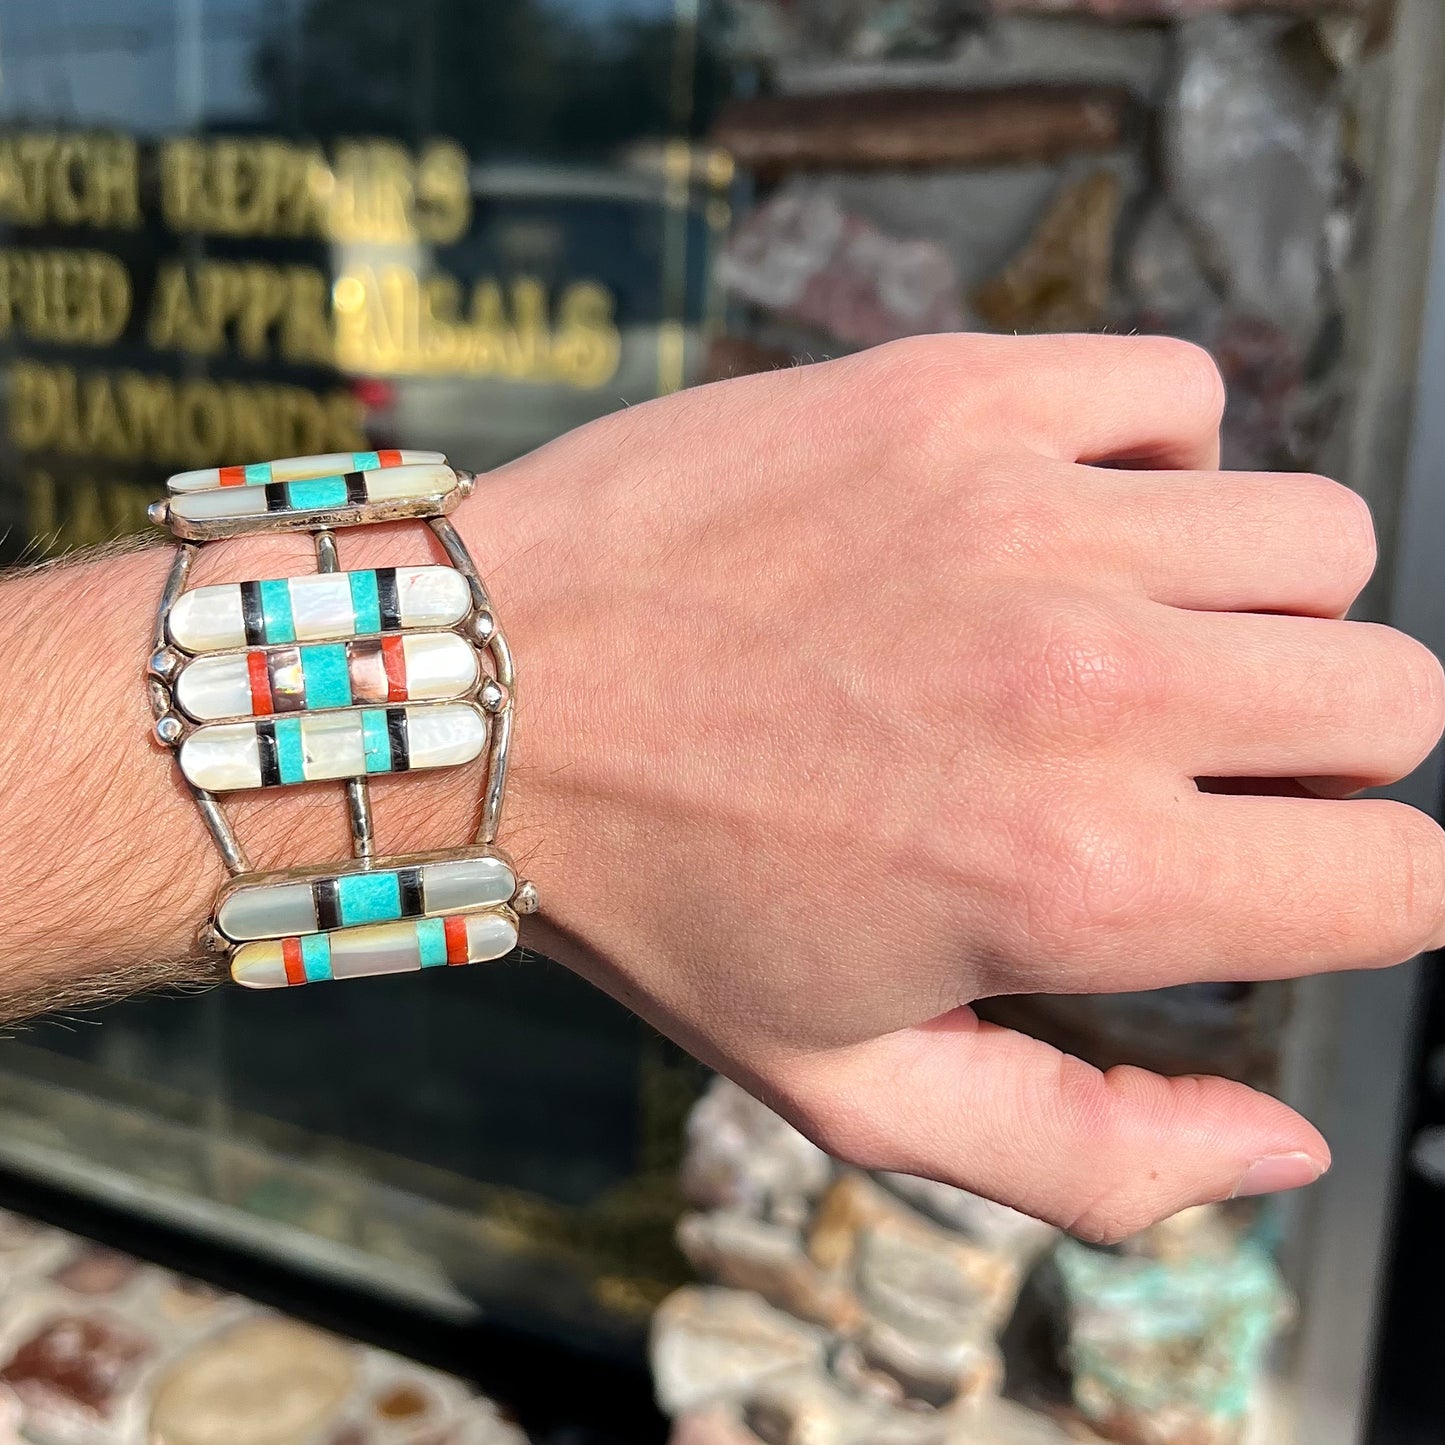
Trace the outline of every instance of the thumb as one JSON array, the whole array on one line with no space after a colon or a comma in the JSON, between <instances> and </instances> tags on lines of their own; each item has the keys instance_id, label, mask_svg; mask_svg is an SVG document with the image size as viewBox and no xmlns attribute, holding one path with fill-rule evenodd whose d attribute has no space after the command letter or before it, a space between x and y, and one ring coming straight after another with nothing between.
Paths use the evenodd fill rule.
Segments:
<instances>
[{"instance_id":1,"label":"thumb","mask_svg":"<svg viewBox=\"0 0 1445 1445\"><path fill-rule=\"evenodd\" d=\"M779 1092L781 1111L829 1152L861 1167L897 1171L950 1183L1049 1221L1091 1241L1115 1242L1193 1204L1298 1187L1314 1181L1329 1166L1329 1148L1314 1127L1285 1105L1244 1085L1214 1077L1167 1078L1132 1066L1103 1071L1017 1032L979 1021L971 1009L960 1008L929 1023L792 1064Z\"/></svg>"}]
</instances>

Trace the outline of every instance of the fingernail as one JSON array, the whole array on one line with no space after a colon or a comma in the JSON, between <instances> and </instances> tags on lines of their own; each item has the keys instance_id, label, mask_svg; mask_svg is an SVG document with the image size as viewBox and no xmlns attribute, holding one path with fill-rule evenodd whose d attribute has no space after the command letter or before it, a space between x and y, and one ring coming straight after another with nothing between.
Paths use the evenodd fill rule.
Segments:
<instances>
[{"instance_id":1,"label":"fingernail","mask_svg":"<svg viewBox=\"0 0 1445 1445\"><path fill-rule=\"evenodd\" d=\"M1252 1197L1296 1189L1312 1183L1321 1176L1322 1168L1308 1155L1301 1152L1262 1157L1248 1168L1231 1193L1230 1198Z\"/></svg>"}]
</instances>

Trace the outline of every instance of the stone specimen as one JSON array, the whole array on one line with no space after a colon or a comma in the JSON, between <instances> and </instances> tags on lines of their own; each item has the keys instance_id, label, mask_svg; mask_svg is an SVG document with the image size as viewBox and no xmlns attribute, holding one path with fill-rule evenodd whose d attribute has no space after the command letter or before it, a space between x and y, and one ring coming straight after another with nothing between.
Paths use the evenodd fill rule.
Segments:
<instances>
[{"instance_id":1,"label":"stone specimen","mask_svg":"<svg viewBox=\"0 0 1445 1445\"><path fill-rule=\"evenodd\" d=\"M854 1293L842 1279L817 1267L804 1250L802 1239L794 1227L762 1221L738 1212L718 1211L686 1216L678 1225L678 1244L698 1273L734 1288L752 1291L801 1319L848 1331L859 1323L863 1314Z\"/></svg>"},{"instance_id":2,"label":"stone specimen","mask_svg":"<svg viewBox=\"0 0 1445 1445\"><path fill-rule=\"evenodd\" d=\"M223 1438L231 1445L280 1445L309 1436L337 1414L352 1384L356 1367L351 1351L336 1339L291 1321L266 1317L241 1324L183 1358L158 1382L151 1409L152 1436L168 1445L213 1445Z\"/></svg>"},{"instance_id":3,"label":"stone specimen","mask_svg":"<svg viewBox=\"0 0 1445 1445\"><path fill-rule=\"evenodd\" d=\"M687 1287L675 1292L659 1308L654 1318L652 1360L655 1386L660 1403L669 1412L698 1412L713 1403L750 1393L766 1375L800 1367L823 1367L827 1335L768 1305L748 1291Z\"/></svg>"},{"instance_id":4,"label":"stone specimen","mask_svg":"<svg viewBox=\"0 0 1445 1445\"><path fill-rule=\"evenodd\" d=\"M1110 87L1052 86L978 90L921 90L889 89L848 94L770 96L732 102L719 115L710 139L730 153L738 165L765 179L801 170L849 170L972 166L1044 161L1082 152L1108 151L1120 145L1131 105L1126 91Z\"/></svg>"},{"instance_id":5,"label":"stone specimen","mask_svg":"<svg viewBox=\"0 0 1445 1445\"><path fill-rule=\"evenodd\" d=\"M138 1270L136 1261L117 1252L97 1246L81 1250L54 1273L53 1278L57 1283L78 1294L93 1296L110 1295L125 1287L135 1276Z\"/></svg>"},{"instance_id":6,"label":"stone specimen","mask_svg":"<svg viewBox=\"0 0 1445 1445\"><path fill-rule=\"evenodd\" d=\"M24 1407L27 1422L40 1433L67 1439L116 1414L138 1365L153 1351L154 1343L121 1319L99 1314L64 1314L47 1319L27 1338L21 1341L0 1371L0 1378Z\"/></svg>"},{"instance_id":7,"label":"stone specimen","mask_svg":"<svg viewBox=\"0 0 1445 1445\"><path fill-rule=\"evenodd\" d=\"M977 1244L1004 1252L1023 1263L1031 1260L1058 1236L1054 1227L1010 1208L951 1185L899 1173L881 1172L875 1177L890 1193L903 1199L929 1218Z\"/></svg>"},{"instance_id":8,"label":"stone specimen","mask_svg":"<svg viewBox=\"0 0 1445 1445\"><path fill-rule=\"evenodd\" d=\"M1303 359L1299 343L1280 325L1250 317L1228 317L1213 337L1212 349L1229 391L1223 431L1226 466L1244 468L1271 469L1302 464L1308 449L1304 442L1309 426Z\"/></svg>"},{"instance_id":9,"label":"stone specimen","mask_svg":"<svg viewBox=\"0 0 1445 1445\"><path fill-rule=\"evenodd\" d=\"M1101 168L1065 189L1043 218L1025 249L999 274L975 293L972 306L985 321L1000 331L1078 331L1093 328L1104 319L1110 298L1115 232L1121 201L1121 188L1115 173Z\"/></svg>"},{"instance_id":10,"label":"stone specimen","mask_svg":"<svg viewBox=\"0 0 1445 1445\"><path fill-rule=\"evenodd\" d=\"M1069 1311L1069 1351L1075 1401L1085 1418L1107 1438L1131 1445L1239 1445L1266 1351L1287 1310L1286 1294L1266 1251L1250 1241L1230 1244L1210 1230L1204 1242L1170 1260L1090 1249L1064 1240L1055 1256Z\"/></svg>"},{"instance_id":11,"label":"stone specimen","mask_svg":"<svg viewBox=\"0 0 1445 1445\"><path fill-rule=\"evenodd\" d=\"M1240 1234L1245 1222L1214 1205L1186 1211L1109 1252L1076 1244L1046 1225L952 1187L898 1174L867 1174L834 1164L775 1115L726 1080L715 1080L692 1116L685 1173L693 1203L712 1206L681 1221L679 1243L711 1286L684 1288L665 1301L654 1318L651 1352L659 1403L674 1419L673 1445L1054 1445L1105 1440L1128 1445L1237 1445L1262 1372L1264 1351L1283 1316L1285 1297L1268 1256ZM1015 1380L1048 1405L1048 1413L1005 1399L1002 1338L1032 1271L1027 1324L1044 1309L1045 1336L1062 1338L1072 1382L1059 1380L1053 1345Z\"/></svg>"},{"instance_id":12,"label":"stone specimen","mask_svg":"<svg viewBox=\"0 0 1445 1445\"><path fill-rule=\"evenodd\" d=\"M1340 185L1340 115L1327 87L1281 45L1284 22L1272 16L1248 21L1212 16L1180 27L1178 72L1164 110L1164 179L1176 210L1193 235L1206 268L1216 277L1230 311L1243 317L1270 322L1299 337L1312 335L1321 320L1331 219Z\"/></svg>"},{"instance_id":13,"label":"stone specimen","mask_svg":"<svg viewBox=\"0 0 1445 1445\"><path fill-rule=\"evenodd\" d=\"M1161 198L1151 205L1137 226L1124 258L1124 281L1133 307L1127 319L1131 326L1149 334L1174 334L1200 343L1210 340L1219 323L1221 299L1202 269L1197 252L1172 203Z\"/></svg>"},{"instance_id":14,"label":"stone specimen","mask_svg":"<svg viewBox=\"0 0 1445 1445\"><path fill-rule=\"evenodd\" d=\"M718 279L735 297L828 332L846 342L866 346L912 334L960 329L963 323L957 273L946 251L931 241L897 239L843 210L827 191L799 181L781 189L742 222L718 263Z\"/></svg>"},{"instance_id":15,"label":"stone specimen","mask_svg":"<svg viewBox=\"0 0 1445 1445\"><path fill-rule=\"evenodd\" d=\"M1026 1268L1056 1231L956 1189L903 1175L870 1176L841 1168L765 1107L725 1080L715 1080L690 1120L684 1178L691 1201L713 1207L682 1219L678 1243L702 1275L728 1288L683 1289L662 1305L654 1322L652 1354L659 1399L677 1418L677 1441L699 1445L813 1445L951 1445L990 1439L963 1430L996 1397L1004 1372L996 1335L1012 1311Z\"/></svg>"},{"instance_id":16,"label":"stone specimen","mask_svg":"<svg viewBox=\"0 0 1445 1445\"><path fill-rule=\"evenodd\" d=\"M686 1199L697 1208L740 1210L771 1217L786 1202L813 1199L826 1188L833 1174L832 1162L826 1154L759 1101L738 1087L715 1082L693 1108L686 1126L686 1149L681 1182Z\"/></svg>"},{"instance_id":17,"label":"stone specimen","mask_svg":"<svg viewBox=\"0 0 1445 1445\"><path fill-rule=\"evenodd\" d=\"M1084 14L1106 19L1131 20L1165 20L1223 12L1240 12L1264 10L1316 14L1348 12L1363 13L1368 7L1371 0L991 0L992 8L999 13L1066 14Z\"/></svg>"}]
</instances>

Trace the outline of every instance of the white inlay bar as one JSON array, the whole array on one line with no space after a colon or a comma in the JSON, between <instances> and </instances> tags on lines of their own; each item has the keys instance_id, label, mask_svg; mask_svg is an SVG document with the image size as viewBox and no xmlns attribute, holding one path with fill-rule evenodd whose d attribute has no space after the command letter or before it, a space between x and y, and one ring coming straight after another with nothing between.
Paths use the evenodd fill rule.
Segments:
<instances>
[{"instance_id":1,"label":"white inlay bar","mask_svg":"<svg viewBox=\"0 0 1445 1445\"><path fill-rule=\"evenodd\" d=\"M416 566L345 572L308 574L294 578L204 586L183 592L170 610L167 625L169 640L184 652L195 653L238 650L245 647L347 639L394 631L449 628L460 622L471 609L471 594L466 578L452 567Z\"/></svg>"},{"instance_id":2,"label":"white inlay bar","mask_svg":"<svg viewBox=\"0 0 1445 1445\"><path fill-rule=\"evenodd\" d=\"M389 469L397 467L445 463L447 458L443 452L420 450L382 450L378 451L322 454L281 459L269 462L186 471L172 475L167 482L167 489L172 495L224 487L264 485L321 476Z\"/></svg>"},{"instance_id":3,"label":"white inlay bar","mask_svg":"<svg viewBox=\"0 0 1445 1445\"><path fill-rule=\"evenodd\" d=\"M238 942L298 935L415 917L467 911L509 903L516 891L517 879L510 864L499 856L478 856L436 861L381 860L368 867L315 872L313 876L257 884L236 883L224 895L215 917L224 936Z\"/></svg>"},{"instance_id":4,"label":"white inlay bar","mask_svg":"<svg viewBox=\"0 0 1445 1445\"><path fill-rule=\"evenodd\" d=\"M180 744L178 759L183 775L200 790L222 792L462 765L478 757L487 743L487 716L472 703L454 702L288 714L253 722L204 724Z\"/></svg>"}]
</instances>

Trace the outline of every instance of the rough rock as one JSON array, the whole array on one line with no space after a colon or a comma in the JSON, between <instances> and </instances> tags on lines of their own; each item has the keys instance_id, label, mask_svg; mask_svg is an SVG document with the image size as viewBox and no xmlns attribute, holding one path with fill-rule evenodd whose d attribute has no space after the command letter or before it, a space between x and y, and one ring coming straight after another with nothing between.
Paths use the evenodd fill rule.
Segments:
<instances>
[{"instance_id":1,"label":"rough rock","mask_svg":"<svg viewBox=\"0 0 1445 1445\"><path fill-rule=\"evenodd\" d=\"M811 1199L825 1189L835 1169L829 1157L773 1111L727 1079L718 1076L694 1107L686 1127L686 1152L682 1172L683 1193L694 1206L768 1215L780 1202ZM755 347L731 354L736 367L724 374L741 374L788 364L787 354Z\"/></svg>"},{"instance_id":2,"label":"rough rock","mask_svg":"<svg viewBox=\"0 0 1445 1445\"><path fill-rule=\"evenodd\" d=\"M880 1184L937 1223L980 1245L1026 1256L1034 1255L1059 1235L1055 1227L1015 1210L954 1186L910 1175L885 1172L873 1176Z\"/></svg>"},{"instance_id":3,"label":"rough rock","mask_svg":"<svg viewBox=\"0 0 1445 1445\"><path fill-rule=\"evenodd\" d=\"M709 1404L745 1397L767 1374L809 1365L821 1369L826 1341L820 1332L775 1309L748 1292L686 1286L669 1297L654 1314L649 1355L659 1402L666 1411L707 1415Z\"/></svg>"},{"instance_id":4,"label":"rough rock","mask_svg":"<svg viewBox=\"0 0 1445 1445\"><path fill-rule=\"evenodd\" d=\"M669 1438L669 1445L762 1445L757 1436L745 1426L732 1410L720 1406L681 1415L675 1420Z\"/></svg>"},{"instance_id":5,"label":"rough rock","mask_svg":"<svg viewBox=\"0 0 1445 1445\"><path fill-rule=\"evenodd\" d=\"M766 96L731 102L719 113L710 141L730 153L738 165L767 180L801 170L855 170L994 165L1052 160L1079 153L1111 151L1121 143L1131 110L1131 97L1121 88L1080 86L1017 87L983 91L942 88L913 90L893 88L847 94Z\"/></svg>"},{"instance_id":6,"label":"rough rock","mask_svg":"<svg viewBox=\"0 0 1445 1445\"><path fill-rule=\"evenodd\" d=\"M864 1175L846 1173L839 1179L820 1203L808 1239L809 1256L822 1270L851 1270L860 1298L872 1313L895 1328L927 1338L938 1338L940 1330L952 1335L963 1323L978 1319L990 1326L1002 1323L1014 1305L1022 1273L1019 1259L970 1242L923 1218Z\"/></svg>"},{"instance_id":7,"label":"rough rock","mask_svg":"<svg viewBox=\"0 0 1445 1445\"><path fill-rule=\"evenodd\" d=\"M1024 249L1010 261L1003 271L975 292L971 304L983 319L1000 331L1079 331L1094 328L1105 318L1109 305L1116 229L1122 197L1118 176L1102 168L1065 188L1048 210Z\"/></svg>"},{"instance_id":8,"label":"rough rock","mask_svg":"<svg viewBox=\"0 0 1445 1445\"><path fill-rule=\"evenodd\" d=\"M1179 215L1196 238L1204 265L1216 278L1232 313L1271 322L1300 338L1314 333L1322 315L1328 258L1327 238L1340 181L1340 115L1328 92L1301 73L1277 44L1284 21L1272 18L1247 20L1208 16L1181 27L1179 68L1164 113L1163 149L1166 184Z\"/></svg>"},{"instance_id":9,"label":"rough rock","mask_svg":"<svg viewBox=\"0 0 1445 1445\"><path fill-rule=\"evenodd\" d=\"M774 1374L763 1381L742 1410L746 1425L767 1445L948 1445L949 1421L940 1415L909 1413L857 1398L827 1378L803 1369Z\"/></svg>"},{"instance_id":10,"label":"rough rock","mask_svg":"<svg viewBox=\"0 0 1445 1445\"><path fill-rule=\"evenodd\" d=\"M1171 1263L1095 1249L1065 1240L1055 1255L1068 1307L1068 1351L1075 1403L1084 1417L1100 1434L1128 1445L1239 1445L1271 1340L1287 1315L1287 1296L1276 1269L1263 1249L1246 1241L1225 1258L1208 1256Z\"/></svg>"},{"instance_id":11,"label":"rough rock","mask_svg":"<svg viewBox=\"0 0 1445 1445\"><path fill-rule=\"evenodd\" d=\"M718 264L719 281L735 296L825 331L845 341L866 346L912 334L960 329L963 323L957 272L949 255L933 241L900 239L845 211L823 187L796 180L780 190L741 223Z\"/></svg>"},{"instance_id":12,"label":"rough rock","mask_svg":"<svg viewBox=\"0 0 1445 1445\"><path fill-rule=\"evenodd\" d=\"M1123 262L1129 324L1142 332L1171 334L1202 342L1217 327L1221 301L1200 264L1192 242L1170 202L1162 198L1151 205L1135 231Z\"/></svg>"},{"instance_id":13,"label":"rough rock","mask_svg":"<svg viewBox=\"0 0 1445 1445\"><path fill-rule=\"evenodd\" d=\"M1020 85L1090 84L1123 87L1142 101L1152 100L1162 89L1167 46L1165 33L1153 27L1101 26L1085 19L1016 17L995 19L990 24L966 30L951 47L915 56L877 56L855 48L842 53L788 41L773 53L772 75L777 89L784 93L834 93L887 88L997 88Z\"/></svg>"},{"instance_id":14,"label":"rough rock","mask_svg":"<svg viewBox=\"0 0 1445 1445\"><path fill-rule=\"evenodd\" d=\"M1220 13L1258 11L1289 11L1307 15L1338 13L1364 13L1370 0L992 0L994 10L1004 13L1089 15L1110 20L1165 20Z\"/></svg>"},{"instance_id":15,"label":"rough rock","mask_svg":"<svg viewBox=\"0 0 1445 1445\"><path fill-rule=\"evenodd\" d=\"M857 1337L857 1349L864 1362L896 1383L903 1397L939 1408L978 1401L997 1395L1004 1381L1004 1359L991 1331L980 1327L980 1322L960 1321L956 1328L937 1329L930 1334L906 1333L880 1320L868 1320Z\"/></svg>"},{"instance_id":16,"label":"rough rock","mask_svg":"<svg viewBox=\"0 0 1445 1445\"><path fill-rule=\"evenodd\" d=\"M796 1229L759 1220L737 1212L719 1211L708 1214L689 1214L679 1223L677 1235L680 1248L700 1275L722 1284L753 1292L799 1318L845 1332L855 1328L863 1314L854 1292L838 1278L817 1267L804 1249L802 1237Z\"/></svg>"}]
</instances>

